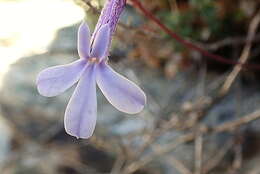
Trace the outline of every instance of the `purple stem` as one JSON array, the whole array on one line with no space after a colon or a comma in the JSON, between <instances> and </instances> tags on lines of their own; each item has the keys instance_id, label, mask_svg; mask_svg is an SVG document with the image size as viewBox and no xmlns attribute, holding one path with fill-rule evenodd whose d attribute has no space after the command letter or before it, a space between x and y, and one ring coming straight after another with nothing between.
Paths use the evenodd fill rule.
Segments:
<instances>
[{"instance_id":1,"label":"purple stem","mask_svg":"<svg viewBox=\"0 0 260 174\"><path fill-rule=\"evenodd\" d=\"M94 38L95 39L97 32L100 28L102 25L109 24L110 30L110 40L108 46L110 46L112 38L112 36L115 30L120 16L126 4L126 0L107 0L102 10L101 14L94 30L92 39L91 43L93 43Z\"/></svg>"}]
</instances>

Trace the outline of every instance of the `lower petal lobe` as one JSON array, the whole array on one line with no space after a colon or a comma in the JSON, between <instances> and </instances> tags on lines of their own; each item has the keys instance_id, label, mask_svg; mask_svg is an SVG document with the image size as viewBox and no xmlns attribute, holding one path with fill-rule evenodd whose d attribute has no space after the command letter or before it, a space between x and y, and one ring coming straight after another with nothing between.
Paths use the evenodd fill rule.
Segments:
<instances>
[{"instance_id":1,"label":"lower petal lobe","mask_svg":"<svg viewBox=\"0 0 260 174\"><path fill-rule=\"evenodd\" d=\"M90 63L82 75L82 77L79 82L72 96L66 109L64 123L65 121L65 129L67 133L78 138L89 138L93 133L95 128L96 122L97 107L96 90L95 65Z\"/></svg>"},{"instance_id":2,"label":"lower petal lobe","mask_svg":"<svg viewBox=\"0 0 260 174\"><path fill-rule=\"evenodd\" d=\"M135 114L139 112L143 109L146 102L146 97L143 91L135 84L119 74L114 71L110 66L105 63L102 63L97 66L97 83L104 95L108 100L111 104L119 110L123 112L131 114Z\"/></svg>"}]
</instances>

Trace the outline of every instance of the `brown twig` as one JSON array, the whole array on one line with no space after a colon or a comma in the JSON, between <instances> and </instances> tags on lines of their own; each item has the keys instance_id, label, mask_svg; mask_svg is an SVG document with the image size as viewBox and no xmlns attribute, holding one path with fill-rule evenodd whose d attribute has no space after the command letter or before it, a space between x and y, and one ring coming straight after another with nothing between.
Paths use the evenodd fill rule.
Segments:
<instances>
[{"instance_id":1,"label":"brown twig","mask_svg":"<svg viewBox=\"0 0 260 174\"><path fill-rule=\"evenodd\" d=\"M184 45L188 48L195 50L199 52L206 57L219 62L226 64L243 66L251 69L260 70L260 65L252 64L245 64L244 62L236 61L222 57L223 56L216 55L207 51L200 47L187 40L184 39L177 34L165 25L156 17L151 13L143 6L139 0L131 0L132 3L139 9L143 12L145 16L146 16L155 23L164 31L168 34L174 39L180 43Z\"/></svg>"},{"instance_id":2,"label":"brown twig","mask_svg":"<svg viewBox=\"0 0 260 174\"><path fill-rule=\"evenodd\" d=\"M152 148L153 148L153 152L145 156L139 160L135 161L130 164L124 169L122 173L125 174L130 174L141 168L155 159L159 156L167 153L171 151L177 147L178 146L182 144L190 141L194 139L194 135L193 133L189 133L189 134L184 135L175 140L173 143L162 146L157 146L153 145Z\"/></svg>"},{"instance_id":3,"label":"brown twig","mask_svg":"<svg viewBox=\"0 0 260 174\"><path fill-rule=\"evenodd\" d=\"M196 137L196 133L192 132L183 135L178 138L171 143L165 145L159 146L160 147L154 145L153 148L153 152L150 153L145 156L139 160L135 161L130 164L125 168L123 173L126 174L130 174L154 160L158 156L160 156L170 152L180 145L194 140ZM201 130L201 133L205 134L214 133L214 134L222 132L226 132L234 130L240 126L241 126L248 123L260 118L260 110L258 110L250 114L236 120L222 124L216 127L210 128L204 126Z\"/></svg>"},{"instance_id":4,"label":"brown twig","mask_svg":"<svg viewBox=\"0 0 260 174\"><path fill-rule=\"evenodd\" d=\"M235 153L235 157L232 164L231 169L230 168L228 173L231 174L237 174L239 170L240 168L241 170L243 158L242 155L242 148L241 144L236 144L234 148Z\"/></svg>"},{"instance_id":5,"label":"brown twig","mask_svg":"<svg viewBox=\"0 0 260 174\"><path fill-rule=\"evenodd\" d=\"M246 124L257 119L259 119L260 115L260 110L258 110L250 114L236 120L222 124L214 128L213 127L213 131L214 133L218 133L226 131L231 131L242 125Z\"/></svg>"},{"instance_id":6,"label":"brown twig","mask_svg":"<svg viewBox=\"0 0 260 174\"><path fill-rule=\"evenodd\" d=\"M178 160L173 156L168 155L168 156L165 157L166 161L175 168L182 174L192 174L192 173L182 162Z\"/></svg>"},{"instance_id":7,"label":"brown twig","mask_svg":"<svg viewBox=\"0 0 260 174\"><path fill-rule=\"evenodd\" d=\"M90 1L92 0L82 0L85 4L89 6L89 7L92 11L93 12L96 14L100 14L101 12L101 10L93 6Z\"/></svg>"},{"instance_id":8,"label":"brown twig","mask_svg":"<svg viewBox=\"0 0 260 174\"><path fill-rule=\"evenodd\" d=\"M120 171L122 167L123 166L125 161L125 157L124 154L121 153L117 155L117 158L111 171L111 174L116 174L120 173Z\"/></svg>"},{"instance_id":9,"label":"brown twig","mask_svg":"<svg viewBox=\"0 0 260 174\"><path fill-rule=\"evenodd\" d=\"M195 172L193 173L197 174L201 174L202 170L202 165L203 159L202 155L203 151L203 137L201 134L197 136L195 140Z\"/></svg>"},{"instance_id":10,"label":"brown twig","mask_svg":"<svg viewBox=\"0 0 260 174\"><path fill-rule=\"evenodd\" d=\"M254 17L250 24L247 37L247 41L242 53L241 58L240 56L239 62L245 64L246 62L249 58L250 53L252 45L252 41L254 38L256 34L256 31L260 22L260 11L258 11L257 15ZM237 65L236 65L233 70L227 78L227 79L224 84L220 92L220 95L225 95L229 90L239 73L241 72L242 68L241 66Z\"/></svg>"},{"instance_id":11,"label":"brown twig","mask_svg":"<svg viewBox=\"0 0 260 174\"><path fill-rule=\"evenodd\" d=\"M224 144L223 148L222 148L215 153L214 156L212 156L204 166L202 170L202 173L205 174L209 173L212 170L221 162L226 154L234 144L233 140L231 141L229 141L225 144Z\"/></svg>"},{"instance_id":12,"label":"brown twig","mask_svg":"<svg viewBox=\"0 0 260 174\"><path fill-rule=\"evenodd\" d=\"M246 43L249 41L252 42L259 42L260 40L260 35L259 33L255 35L255 36L251 41L244 37L238 37L228 38L212 43L206 43L208 44L201 43L197 43L200 45L205 48L209 50L218 50L220 48L231 45L238 45Z\"/></svg>"}]
</instances>

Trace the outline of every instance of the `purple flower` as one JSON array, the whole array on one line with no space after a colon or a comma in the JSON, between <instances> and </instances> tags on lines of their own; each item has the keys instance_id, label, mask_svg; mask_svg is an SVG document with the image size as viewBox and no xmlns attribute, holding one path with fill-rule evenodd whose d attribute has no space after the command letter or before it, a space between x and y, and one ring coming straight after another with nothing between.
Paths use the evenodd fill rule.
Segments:
<instances>
[{"instance_id":1,"label":"purple flower","mask_svg":"<svg viewBox=\"0 0 260 174\"><path fill-rule=\"evenodd\" d=\"M131 114L135 114L139 112L143 109L146 102L146 97L144 93L137 85L115 72L107 63L108 59L107 56L111 39L111 30L113 28L109 20L107 22L101 25L96 31L91 38L89 27L84 22L80 25L78 33L78 52L81 59L66 65L57 66L46 69L41 72L40 73L37 79L37 87L40 94L47 97L56 96L63 92L79 81L75 90L69 102L65 112L65 129L67 133L78 138L88 138L92 136L96 123L97 110L96 87L96 83L107 99L114 107L123 112Z\"/></svg>"}]
</instances>

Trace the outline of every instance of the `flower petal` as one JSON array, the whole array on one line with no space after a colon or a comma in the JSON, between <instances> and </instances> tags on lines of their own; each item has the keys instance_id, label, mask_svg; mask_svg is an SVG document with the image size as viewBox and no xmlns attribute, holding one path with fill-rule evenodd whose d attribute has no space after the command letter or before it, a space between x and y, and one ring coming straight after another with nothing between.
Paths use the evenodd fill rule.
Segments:
<instances>
[{"instance_id":1,"label":"flower petal","mask_svg":"<svg viewBox=\"0 0 260 174\"><path fill-rule=\"evenodd\" d=\"M69 88L78 81L86 65L86 60L81 59L79 60L66 65L56 66L48 68L39 73L36 83L37 84L37 88L40 94L47 97L51 97L56 96L60 94Z\"/></svg>"},{"instance_id":2,"label":"flower petal","mask_svg":"<svg viewBox=\"0 0 260 174\"><path fill-rule=\"evenodd\" d=\"M109 24L106 24L102 26L97 33L97 34L94 41L91 53L91 57L100 58L98 59L103 59L106 55L109 43L110 35L110 29Z\"/></svg>"},{"instance_id":3,"label":"flower petal","mask_svg":"<svg viewBox=\"0 0 260 174\"><path fill-rule=\"evenodd\" d=\"M106 63L102 63L98 65L97 72L97 82L99 87L105 96L111 104L119 110L126 113L133 114L139 113L144 107L144 106L146 102L146 97L143 91L135 84L117 73L108 65Z\"/></svg>"},{"instance_id":4,"label":"flower petal","mask_svg":"<svg viewBox=\"0 0 260 174\"><path fill-rule=\"evenodd\" d=\"M85 22L82 22L82 23L79 28L78 31L78 53L81 59L82 58L87 58L85 59L89 58L90 52L90 30L88 26Z\"/></svg>"},{"instance_id":5,"label":"flower petal","mask_svg":"<svg viewBox=\"0 0 260 174\"><path fill-rule=\"evenodd\" d=\"M69 103L66 109L64 122L65 124L65 129L67 133L78 138L89 138L93 134L96 123L97 106L96 91L95 73L95 69L94 65L89 65L86 69L81 78L76 89L75 90L73 95L69 102Z\"/></svg>"}]
</instances>

